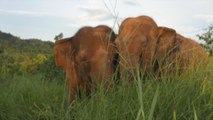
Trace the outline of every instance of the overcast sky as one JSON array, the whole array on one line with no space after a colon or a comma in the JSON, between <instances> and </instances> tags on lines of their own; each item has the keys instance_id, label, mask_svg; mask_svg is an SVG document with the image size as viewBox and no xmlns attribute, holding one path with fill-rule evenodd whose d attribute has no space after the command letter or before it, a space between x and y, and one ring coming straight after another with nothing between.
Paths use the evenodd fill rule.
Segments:
<instances>
[{"instance_id":1,"label":"overcast sky","mask_svg":"<svg viewBox=\"0 0 213 120\"><path fill-rule=\"evenodd\" d=\"M159 26L165 26L173 28L179 33L187 37L192 37L190 38L197 39L195 34L201 33L203 29L207 27L213 23L213 0L0 0L0 30L4 32L8 32L13 34L22 38L38 38L44 40L49 40L53 41L54 36L60 33L64 33L64 37L68 37L73 35L77 30L83 26L95 26L100 24L104 24L114 28L117 33L117 27L125 18L130 17L142 15L147 15L152 17L156 21Z\"/></svg>"}]
</instances>

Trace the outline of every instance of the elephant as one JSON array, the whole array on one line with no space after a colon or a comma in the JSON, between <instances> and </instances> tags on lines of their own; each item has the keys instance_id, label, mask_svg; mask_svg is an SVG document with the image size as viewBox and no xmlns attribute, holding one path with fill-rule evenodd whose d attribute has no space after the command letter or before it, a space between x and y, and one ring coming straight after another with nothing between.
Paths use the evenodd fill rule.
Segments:
<instances>
[{"instance_id":1,"label":"elephant","mask_svg":"<svg viewBox=\"0 0 213 120\"><path fill-rule=\"evenodd\" d=\"M188 38L184 37L177 33L174 29L162 26L158 26L152 18L148 16L140 16L136 17L126 18L121 24L118 37L116 39L116 44L117 44L120 56L119 68L120 68L121 78L126 75L131 77L127 79L132 79L131 74L136 72L138 70L143 71L144 74L148 73L153 75L159 78L164 74L172 76L177 73L180 75L186 71L193 66L196 66L196 64L199 64L204 61L208 61L208 58L203 47L202 47L197 43L195 41Z\"/></svg>"},{"instance_id":2,"label":"elephant","mask_svg":"<svg viewBox=\"0 0 213 120\"><path fill-rule=\"evenodd\" d=\"M96 88L98 84L103 84L104 88L107 89L111 86L113 74L115 71L117 63L117 59L118 55L117 52L117 48L114 42L116 37L116 35L110 27L103 25L98 25L100 26L92 27L86 26L79 29L77 33L72 37L56 41L54 46L55 64L59 66L63 67L66 72L66 76L68 87L69 100L71 104L75 101L76 95L79 91L85 91L88 95L92 89Z\"/></svg>"}]
</instances>

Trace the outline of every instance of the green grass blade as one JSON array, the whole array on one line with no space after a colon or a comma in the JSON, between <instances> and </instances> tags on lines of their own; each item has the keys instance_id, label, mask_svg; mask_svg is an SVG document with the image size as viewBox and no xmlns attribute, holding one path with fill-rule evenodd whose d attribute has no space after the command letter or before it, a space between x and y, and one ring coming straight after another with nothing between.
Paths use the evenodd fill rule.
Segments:
<instances>
[{"instance_id":1,"label":"green grass blade","mask_svg":"<svg viewBox=\"0 0 213 120\"><path fill-rule=\"evenodd\" d=\"M152 102L151 107L149 114L148 120L152 120L155 108L157 101L157 100L159 93L159 86L158 84L156 91Z\"/></svg>"}]
</instances>

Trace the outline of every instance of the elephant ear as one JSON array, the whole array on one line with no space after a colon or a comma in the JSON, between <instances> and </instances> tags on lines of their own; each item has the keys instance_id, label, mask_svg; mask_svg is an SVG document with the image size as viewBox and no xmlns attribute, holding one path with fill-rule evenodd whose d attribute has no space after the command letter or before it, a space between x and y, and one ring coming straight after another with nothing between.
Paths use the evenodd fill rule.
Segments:
<instances>
[{"instance_id":1,"label":"elephant ear","mask_svg":"<svg viewBox=\"0 0 213 120\"><path fill-rule=\"evenodd\" d=\"M54 54L55 62L56 66L59 66L64 68L65 70L67 67L67 62L69 62L71 54L72 54L72 47L71 42L72 38L64 38L66 39L59 40L55 42L54 50Z\"/></svg>"},{"instance_id":2,"label":"elephant ear","mask_svg":"<svg viewBox=\"0 0 213 120\"><path fill-rule=\"evenodd\" d=\"M159 28L159 33L157 37L157 44L155 54L155 58L159 61L163 61L169 57L176 49L178 47L176 43L176 31L174 29L163 27L159 27L158 30Z\"/></svg>"}]
</instances>

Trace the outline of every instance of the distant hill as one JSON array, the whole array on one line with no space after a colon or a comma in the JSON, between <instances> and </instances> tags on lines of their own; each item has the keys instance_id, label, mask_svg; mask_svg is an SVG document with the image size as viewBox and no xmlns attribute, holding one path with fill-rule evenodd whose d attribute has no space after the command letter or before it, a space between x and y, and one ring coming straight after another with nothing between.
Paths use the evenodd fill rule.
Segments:
<instances>
[{"instance_id":1,"label":"distant hill","mask_svg":"<svg viewBox=\"0 0 213 120\"><path fill-rule=\"evenodd\" d=\"M44 41L37 39L22 39L19 37L13 35L9 33L7 33L0 31L0 53L6 52L7 53L15 52L16 53L25 53L40 54L38 53L45 54L49 54L53 52L53 49L54 43L49 41Z\"/></svg>"}]
</instances>

